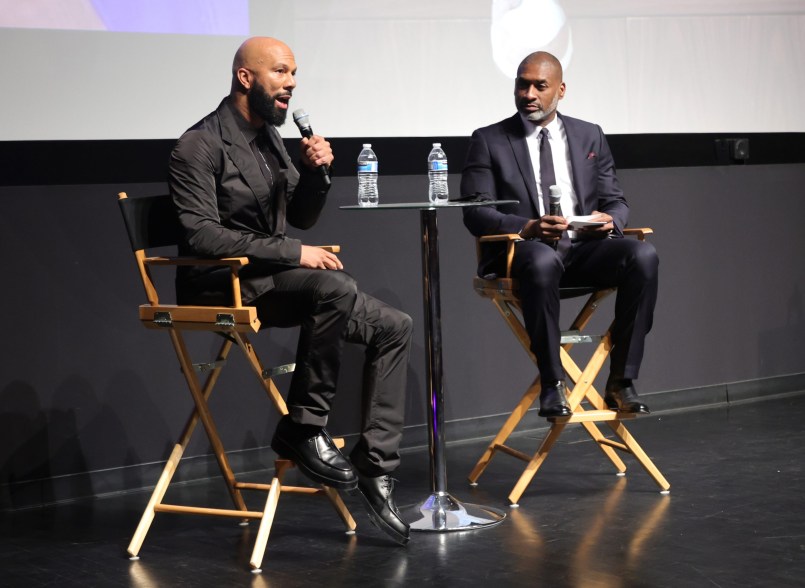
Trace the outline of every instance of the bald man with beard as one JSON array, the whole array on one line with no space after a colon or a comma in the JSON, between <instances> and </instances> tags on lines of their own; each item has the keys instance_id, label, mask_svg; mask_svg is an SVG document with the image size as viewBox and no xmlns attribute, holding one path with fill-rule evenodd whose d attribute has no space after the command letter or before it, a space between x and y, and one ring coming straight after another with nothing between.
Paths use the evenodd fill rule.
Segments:
<instances>
[{"instance_id":1,"label":"bald man with beard","mask_svg":"<svg viewBox=\"0 0 805 588\"><path fill-rule=\"evenodd\" d=\"M209 257L248 257L250 263L239 272L244 304L256 307L262 326L301 327L294 371L287 400L289 414L280 420L270 446L282 457L292 459L311 480L339 489L360 490L372 521L398 543L406 544L410 533L394 502L391 474L399 465L412 320L409 316L360 291L336 255L286 235L286 224L305 230L316 224L330 189L317 168L330 165L334 158L329 142L317 135L300 140L300 171L295 168L276 128L285 122L296 83L296 64L292 49L277 39L258 37L245 40L233 58L231 91L218 108L184 133L172 153L169 166L169 187L186 239L179 253ZM366 346L361 408L361 436L347 458L338 450L325 428L332 405L345 341ZM181 267L176 275L177 297L180 304L231 304L228 268Z\"/></svg>"}]
</instances>

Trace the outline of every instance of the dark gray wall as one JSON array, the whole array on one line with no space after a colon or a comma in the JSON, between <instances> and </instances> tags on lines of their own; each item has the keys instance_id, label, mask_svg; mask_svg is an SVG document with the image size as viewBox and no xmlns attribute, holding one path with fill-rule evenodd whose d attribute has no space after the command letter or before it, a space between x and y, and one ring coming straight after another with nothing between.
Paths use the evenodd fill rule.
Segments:
<instances>
[{"instance_id":1,"label":"dark gray wall","mask_svg":"<svg viewBox=\"0 0 805 588\"><path fill-rule=\"evenodd\" d=\"M163 192L163 184L1 188L0 244L4 261L2 301L4 336L0 341L0 509L141 487L155 483L157 462L165 458L192 405L166 335L141 328L136 308L144 299L116 204L116 191L124 189L133 197ZM805 373L803 230L805 165L778 165L624 170L619 174L632 207L631 226L652 226L661 259L661 295L639 385L644 394ZM456 209L439 213L446 418L453 423L476 423L509 410L535 375L532 365L490 303L473 293L474 245ZM355 178L337 178L323 220L303 238L310 244L341 243L343 262L365 290L413 315L417 331L410 367L406 443L411 446L424 440L425 402L419 215L416 211L341 211L338 206L355 202ZM239 357L221 379L213 404L227 447L271 465L266 451L277 416ZM347 349L331 426L334 433L349 435L356 432L361 349ZM297 333L292 329L261 333L253 338L270 365L292 361ZM420 201L426 194L425 176L381 177L382 201ZM198 438L187 454L205 456L207 444ZM212 345L194 336L193 348L207 354ZM201 457L194 475L204 475L212 466ZM171 291L171 273L163 276L167 291ZM457 193L458 176L452 176L450 189ZM287 377L277 382L286 389Z\"/></svg>"}]
</instances>

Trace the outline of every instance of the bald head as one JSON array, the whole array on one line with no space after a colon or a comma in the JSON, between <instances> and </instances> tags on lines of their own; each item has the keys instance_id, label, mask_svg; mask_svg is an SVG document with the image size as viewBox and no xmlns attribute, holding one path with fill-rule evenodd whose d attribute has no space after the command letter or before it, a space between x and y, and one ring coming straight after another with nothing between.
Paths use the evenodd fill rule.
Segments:
<instances>
[{"instance_id":1,"label":"bald head","mask_svg":"<svg viewBox=\"0 0 805 588\"><path fill-rule=\"evenodd\" d=\"M286 44L277 39L269 37L252 37L243 42L234 56L232 67L232 88L233 92L243 87L239 79L239 70L244 69L252 71L257 71L271 66L277 62L294 62L293 52Z\"/></svg>"},{"instance_id":2,"label":"bald head","mask_svg":"<svg viewBox=\"0 0 805 588\"><path fill-rule=\"evenodd\" d=\"M293 91L296 86L295 76L297 67L293 53L284 42L269 37L253 37L243 42L237 51L233 61L230 100L243 116L248 121L256 127L266 123L275 126L279 126L284 123Z\"/></svg>"},{"instance_id":3,"label":"bald head","mask_svg":"<svg viewBox=\"0 0 805 588\"><path fill-rule=\"evenodd\" d=\"M530 54L523 59L518 67L517 73L518 77L528 66L543 66L555 70L555 73L558 73L558 80L561 82L563 78L563 72L561 62L553 55L547 52L539 51Z\"/></svg>"}]
</instances>

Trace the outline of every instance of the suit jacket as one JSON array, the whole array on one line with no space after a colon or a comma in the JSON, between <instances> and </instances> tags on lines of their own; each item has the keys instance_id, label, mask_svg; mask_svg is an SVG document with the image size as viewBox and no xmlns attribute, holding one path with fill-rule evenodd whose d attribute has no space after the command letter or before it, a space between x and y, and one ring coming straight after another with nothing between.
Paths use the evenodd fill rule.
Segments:
<instances>
[{"instance_id":1,"label":"suit jacket","mask_svg":"<svg viewBox=\"0 0 805 588\"><path fill-rule=\"evenodd\" d=\"M304 168L301 174L295 168L276 129L268 124L264 130L279 161L280 177L276 179L273 198L267 181L241 127L245 122L225 98L216 110L189 129L181 136L170 157L169 172L169 188L186 238L179 254L209 257L248 257L250 261L240 272L243 301L249 303L273 287L273 273L300 265L301 241L285 236L286 222L303 230L315 224L324 205L328 188L318 175ZM180 303L217 304L228 303L231 292L228 268L187 267L177 270L177 298Z\"/></svg>"},{"instance_id":2,"label":"suit jacket","mask_svg":"<svg viewBox=\"0 0 805 588\"><path fill-rule=\"evenodd\" d=\"M503 200L517 200L518 204L468 208L464 209L464 223L475 237L493 234L518 233L528 221L539 217L538 193L524 128L518 113L509 118L489 126L477 129L472 135L462 175L461 186L462 197L474 196L480 199ZM621 237L628 218L628 206L619 185L611 152L601 128L597 125L559 114L566 132L573 184L578 201L578 214L587 215L596 210L610 214L614 220L613 236ZM486 275L498 264L502 246L484 246L479 267L479 275Z\"/></svg>"}]
</instances>

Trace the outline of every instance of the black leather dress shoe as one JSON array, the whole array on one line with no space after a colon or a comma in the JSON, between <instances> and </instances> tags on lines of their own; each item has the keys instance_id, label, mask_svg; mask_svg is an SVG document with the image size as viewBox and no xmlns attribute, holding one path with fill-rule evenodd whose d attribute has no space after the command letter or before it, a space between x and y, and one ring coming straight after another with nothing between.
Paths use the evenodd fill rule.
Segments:
<instances>
[{"instance_id":1,"label":"black leather dress shoe","mask_svg":"<svg viewBox=\"0 0 805 588\"><path fill-rule=\"evenodd\" d=\"M387 474L376 477L365 476L358 472L358 489L367 507L369 517L373 524L383 531L397 543L404 545L408 543L410 535L410 529L408 524L404 522L396 506L393 496L393 479Z\"/></svg>"},{"instance_id":2,"label":"black leather dress shoe","mask_svg":"<svg viewBox=\"0 0 805 588\"><path fill-rule=\"evenodd\" d=\"M542 417L563 417L572 416L572 412L567 401L565 393L565 383L561 380L550 382L543 382L542 388L539 396L540 404L538 415Z\"/></svg>"},{"instance_id":3,"label":"black leather dress shoe","mask_svg":"<svg viewBox=\"0 0 805 588\"><path fill-rule=\"evenodd\" d=\"M609 409L624 413L631 413L650 414L649 408L639 400L638 395L631 380L627 379L609 379L606 385L604 401Z\"/></svg>"},{"instance_id":4,"label":"black leather dress shoe","mask_svg":"<svg viewBox=\"0 0 805 588\"><path fill-rule=\"evenodd\" d=\"M351 490L357 487L358 479L351 465L334 443L332 439L324 428L308 425L295 424L288 415L281 417L270 446L280 457L293 460L299 469L314 481L337 489Z\"/></svg>"}]
</instances>

